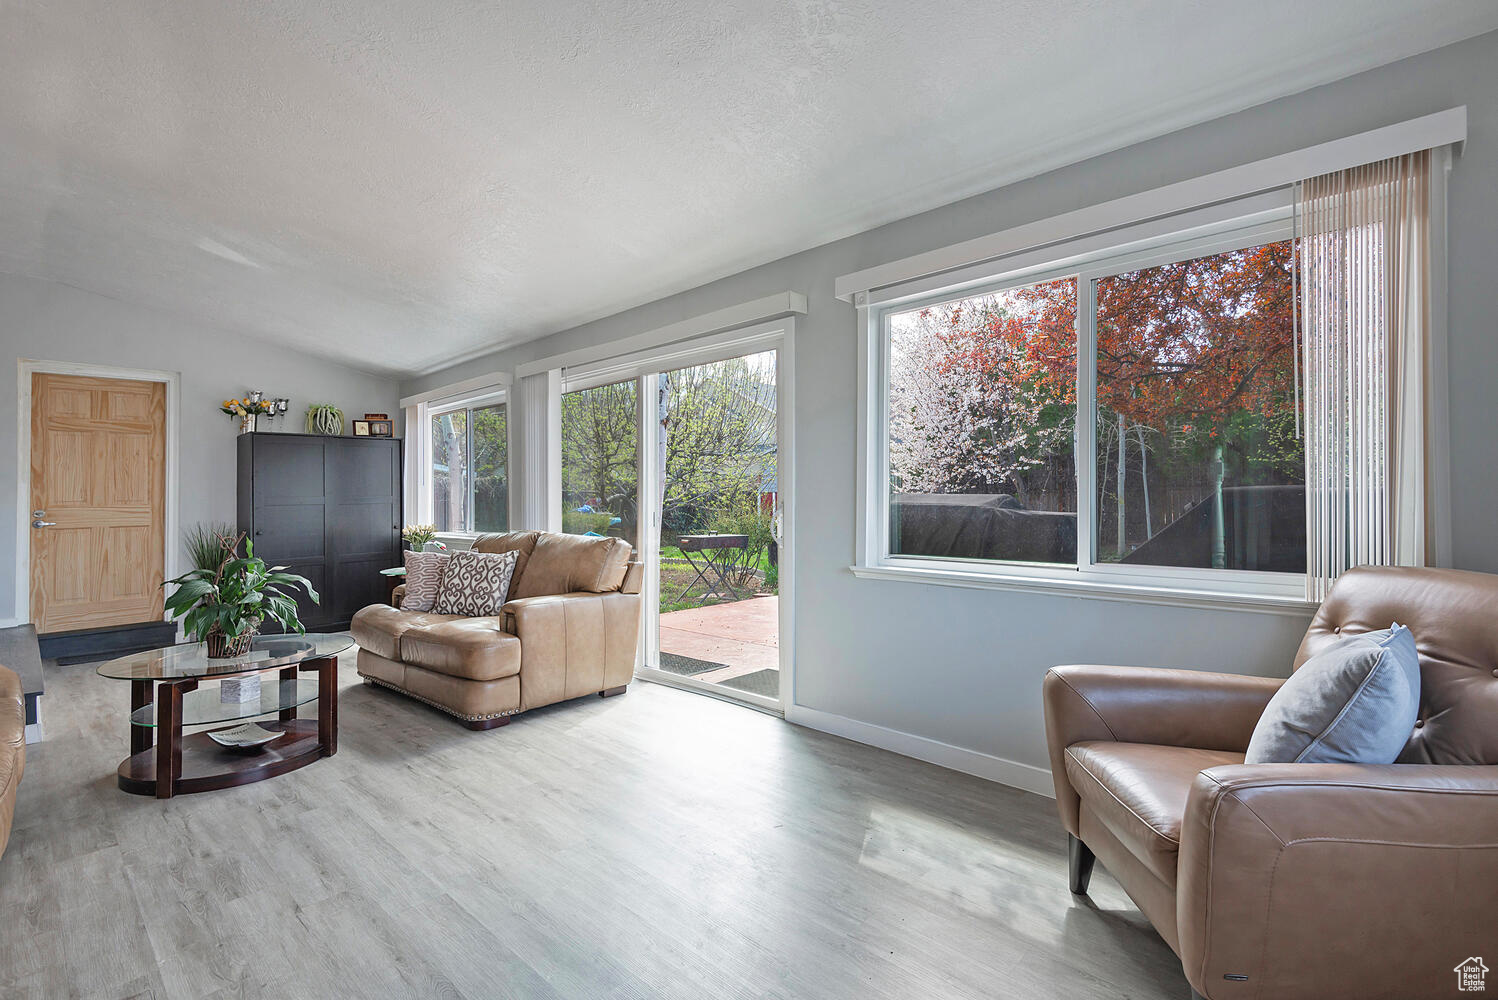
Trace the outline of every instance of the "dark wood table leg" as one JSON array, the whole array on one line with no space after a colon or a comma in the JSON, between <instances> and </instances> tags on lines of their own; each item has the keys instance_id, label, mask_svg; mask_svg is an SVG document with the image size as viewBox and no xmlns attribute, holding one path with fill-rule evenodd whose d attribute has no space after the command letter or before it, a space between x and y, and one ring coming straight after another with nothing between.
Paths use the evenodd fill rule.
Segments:
<instances>
[{"instance_id":1,"label":"dark wood table leg","mask_svg":"<svg viewBox=\"0 0 1498 1000\"><path fill-rule=\"evenodd\" d=\"M337 701L338 664L336 657L325 657L306 661L299 666L303 670L317 670L319 687L318 708L318 736L323 756L330 757L337 753L337 732L338 724Z\"/></svg>"},{"instance_id":2,"label":"dark wood table leg","mask_svg":"<svg viewBox=\"0 0 1498 1000\"><path fill-rule=\"evenodd\" d=\"M137 679L131 681L131 714L152 703L154 681ZM132 723L130 727L130 744L132 756L152 747L152 732L149 726L139 726Z\"/></svg>"},{"instance_id":3,"label":"dark wood table leg","mask_svg":"<svg viewBox=\"0 0 1498 1000\"><path fill-rule=\"evenodd\" d=\"M279 682L291 681L295 682L299 673L295 666L291 666L282 669L279 673ZM279 719L284 722L297 718L298 714L296 705L294 705L281 711L279 715Z\"/></svg>"},{"instance_id":4,"label":"dark wood table leg","mask_svg":"<svg viewBox=\"0 0 1498 1000\"><path fill-rule=\"evenodd\" d=\"M176 783L181 774L182 754L182 702L184 694L197 688L198 682L194 678L162 682L157 693L157 743L156 798L169 798L174 795Z\"/></svg>"}]
</instances>

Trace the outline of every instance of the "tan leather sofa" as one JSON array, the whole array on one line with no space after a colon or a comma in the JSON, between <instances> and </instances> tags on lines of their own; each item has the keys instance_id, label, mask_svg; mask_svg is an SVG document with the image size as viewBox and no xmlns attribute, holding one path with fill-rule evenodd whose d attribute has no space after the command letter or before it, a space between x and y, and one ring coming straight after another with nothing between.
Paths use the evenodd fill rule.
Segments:
<instances>
[{"instance_id":1,"label":"tan leather sofa","mask_svg":"<svg viewBox=\"0 0 1498 1000\"><path fill-rule=\"evenodd\" d=\"M1295 668L1340 636L1406 624L1418 640L1423 688L1419 721L1398 763L1392 765L1242 764L1253 726L1281 681L1220 673L1106 666L1057 666L1044 681L1045 715L1057 804L1070 841L1072 891L1086 892L1094 855L1112 873L1179 956L1194 994L1214 1000L1320 1000L1453 996L1456 965L1495 950L1498 911L1498 575L1432 569L1358 569L1341 576L1315 616L1294 660Z\"/></svg>"},{"instance_id":2,"label":"tan leather sofa","mask_svg":"<svg viewBox=\"0 0 1498 1000\"><path fill-rule=\"evenodd\" d=\"M0 666L0 855L4 852L12 828L18 787L24 771L25 751L24 733L25 727L24 698L20 679L16 673Z\"/></svg>"},{"instance_id":3,"label":"tan leather sofa","mask_svg":"<svg viewBox=\"0 0 1498 1000\"><path fill-rule=\"evenodd\" d=\"M355 614L350 629L358 645L357 671L368 682L396 690L456 716L474 730L507 724L513 715L534 708L595 693L604 696L622 693L633 677L639 626L641 565L630 561L631 547L625 540L528 531L481 535L472 547L480 552L520 552L508 600L497 617L467 617L402 611L387 604L367 607ZM402 587L392 599L399 604Z\"/></svg>"}]
</instances>

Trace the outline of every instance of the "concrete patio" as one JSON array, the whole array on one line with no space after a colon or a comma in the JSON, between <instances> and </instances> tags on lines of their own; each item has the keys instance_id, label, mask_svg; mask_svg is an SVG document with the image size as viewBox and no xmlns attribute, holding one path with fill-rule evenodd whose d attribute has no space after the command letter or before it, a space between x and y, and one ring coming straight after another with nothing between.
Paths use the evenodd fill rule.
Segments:
<instances>
[{"instance_id":1,"label":"concrete patio","mask_svg":"<svg viewBox=\"0 0 1498 1000\"><path fill-rule=\"evenodd\" d=\"M733 602L669 612L660 616L660 652L723 666L689 674L699 680L718 683L768 669L778 670L778 596L766 595Z\"/></svg>"}]
</instances>

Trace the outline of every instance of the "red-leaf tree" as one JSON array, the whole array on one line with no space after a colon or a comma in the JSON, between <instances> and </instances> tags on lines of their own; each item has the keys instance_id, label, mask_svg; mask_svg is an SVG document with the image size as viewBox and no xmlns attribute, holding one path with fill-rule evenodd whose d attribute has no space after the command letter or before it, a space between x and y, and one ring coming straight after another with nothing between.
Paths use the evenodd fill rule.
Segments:
<instances>
[{"instance_id":1,"label":"red-leaf tree","mask_svg":"<svg viewBox=\"0 0 1498 1000\"><path fill-rule=\"evenodd\" d=\"M1293 370L1290 243L1283 242L1165 264L1102 278L1097 283L1097 398L1101 429L1112 434L1141 426L1189 446L1179 460L1221 466L1223 447L1237 449L1240 466L1253 461L1278 461L1288 469L1299 462L1293 448L1263 455L1266 423L1293 411ZM1075 416L1077 284L1064 278L894 317L891 368L891 466L896 488L929 492L1014 492L1030 505L1037 492L1034 476L1044 471L1044 493L1071 476L1069 441Z\"/></svg>"}]
</instances>

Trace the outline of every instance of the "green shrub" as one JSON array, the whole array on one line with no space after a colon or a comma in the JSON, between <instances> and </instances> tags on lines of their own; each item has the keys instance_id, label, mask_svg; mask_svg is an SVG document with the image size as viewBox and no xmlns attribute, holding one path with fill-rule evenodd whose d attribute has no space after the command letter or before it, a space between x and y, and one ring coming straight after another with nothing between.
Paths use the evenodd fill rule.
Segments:
<instances>
[{"instance_id":1,"label":"green shrub","mask_svg":"<svg viewBox=\"0 0 1498 1000\"><path fill-rule=\"evenodd\" d=\"M563 532L571 534L586 534L591 532L601 535L606 535L615 515L607 512L581 512L566 510L563 514Z\"/></svg>"}]
</instances>

